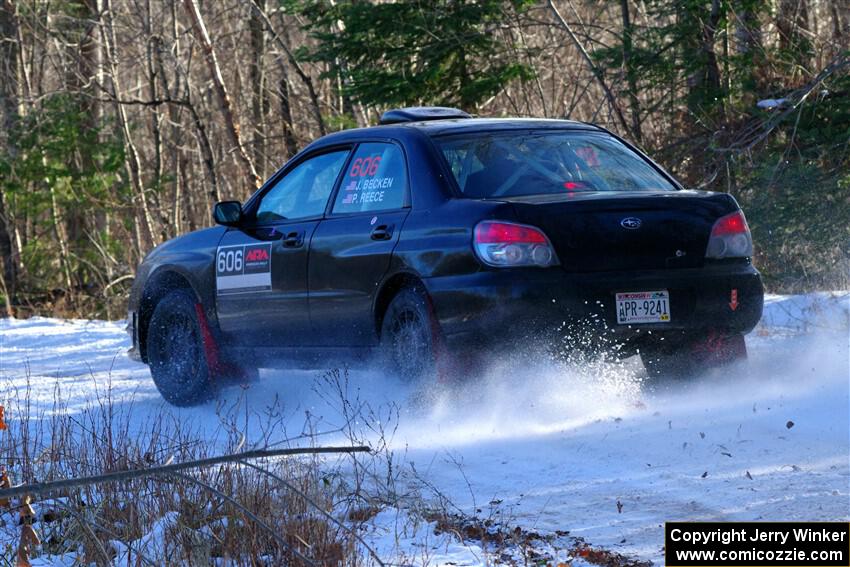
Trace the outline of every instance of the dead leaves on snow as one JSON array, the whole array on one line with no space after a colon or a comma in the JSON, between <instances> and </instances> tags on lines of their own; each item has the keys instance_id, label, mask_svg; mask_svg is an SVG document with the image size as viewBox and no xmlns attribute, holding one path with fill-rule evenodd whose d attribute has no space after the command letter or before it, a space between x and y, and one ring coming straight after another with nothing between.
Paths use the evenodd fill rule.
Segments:
<instances>
[{"instance_id":1,"label":"dead leaves on snow","mask_svg":"<svg viewBox=\"0 0 850 567\"><path fill-rule=\"evenodd\" d=\"M42 543L33 525L35 518L35 512L31 505L29 496L24 496L21 503L20 510L20 522L22 525L22 529L16 557L16 567L31 567L30 556L35 549Z\"/></svg>"},{"instance_id":2,"label":"dead leaves on snow","mask_svg":"<svg viewBox=\"0 0 850 567\"><path fill-rule=\"evenodd\" d=\"M544 565L548 567L571 567L571 561L564 561L555 557L566 553L573 558L580 558L586 563L607 567L650 567L652 563L639 561L611 551L592 547L583 538L570 536L568 531L557 530L554 534L542 534L532 530L525 530L519 527L511 527L493 519L482 519L472 516L435 511L426 513L425 519L435 523L435 534L450 533L462 542L474 541L496 556L500 564L511 565ZM623 505L617 500L618 508Z\"/></svg>"},{"instance_id":3,"label":"dead leaves on snow","mask_svg":"<svg viewBox=\"0 0 850 567\"><path fill-rule=\"evenodd\" d=\"M12 484L5 467L0 467L0 490L11 488ZM7 498L0 498L0 512L10 509L10 500Z\"/></svg>"},{"instance_id":4,"label":"dead leaves on snow","mask_svg":"<svg viewBox=\"0 0 850 567\"><path fill-rule=\"evenodd\" d=\"M18 507L20 516L21 534L16 554L15 567L31 567L30 556L41 544L41 540L33 525L35 518L35 512L31 504L31 498L27 495L22 498ZM0 490L12 488L12 483L8 473L6 467L0 467ZM10 498L0 498L0 512L12 511L12 504ZM6 422L5 407L0 404L0 431L9 430Z\"/></svg>"}]
</instances>

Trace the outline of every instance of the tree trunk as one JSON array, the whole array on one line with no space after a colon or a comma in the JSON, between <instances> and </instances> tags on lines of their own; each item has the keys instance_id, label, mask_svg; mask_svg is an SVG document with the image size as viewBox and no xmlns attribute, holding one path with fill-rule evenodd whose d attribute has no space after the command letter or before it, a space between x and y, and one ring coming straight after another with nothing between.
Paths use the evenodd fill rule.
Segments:
<instances>
[{"instance_id":1,"label":"tree trunk","mask_svg":"<svg viewBox=\"0 0 850 567\"><path fill-rule=\"evenodd\" d=\"M136 241L135 246L139 260L156 243L154 240L157 233L154 227L154 223L141 175L141 164L136 146L133 140L124 105L120 103L121 91L117 66L115 60L114 50L116 45L113 22L113 12L110 0L104 0L104 11L106 15L102 32L105 58L109 69L112 88L112 95L116 101L114 107L126 148L125 167L129 175L131 185L136 196L138 211L137 217L141 221L136 223Z\"/></svg>"},{"instance_id":2,"label":"tree trunk","mask_svg":"<svg viewBox=\"0 0 850 567\"><path fill-rule=\"evenodd\" d=\"M260 186L261 182L253 163L246 151L241 139L240 131L216 56L215 50L206 28L198 5L197 0L184 0L184 7L192 23L193 34L202 48L212 81L222 115L224 116L225 128L232 146L236 151L236 158L244 169L246 182L252 191Z\"/></svg>"},{"instance_id":3,"label":"tree trunk","mask_svg":"<svg viewBox=\"0 0 850 567\"><path fill-rule=\"evenodd\" d=\"M621 0L621 9L623 28L623 66L625 71L631 119L631 128L633 137L638 144L642 144L642 137L640 113L640 104L637 95L637 75L632 61L633 51L633 29L629 9L629 4L628 0Z\"/></svg>"},{"instance_id":4,"label":"tree trunk","mask_svg":"<svg viewBox=\"0 0 850 567\"><path fill-rule=\"evenodd\" d=\"M694 55L699 58L700 67L696 70L689 81L688 105L691 115L698 118L711 111L720 102L721 106L725 99L722 94L720 74L717 56L715 50L715 42L717 30L721 17L721 11L720 0L712 0L710 11L707 18L700 13L698 26L699 36ZM693 18L695 14L689 13L686 17Z\"/></svg>"},{"instance_id":5,"label":"tree trunk","mask_svg":"<svg viewBox=\"0 0 850 567\"><path fill-rule=\"evenodd\" d=\"M747 96L750 103L759 98L765 87L759 78L764 60L763 52L761 26L758 16L751 7L745 5L738 13L735 23L735 52L741 62L738 66L742 75L741 89Z\"/></svg>"},{"instance_id":6,"label":"tree trunk","mask_svg":"<svg viewBox=\"0 0 850 567\"><path fill-rule=\"evenodd\" d=\"M160 198L163 182L163 170L164 166L162 122L163 118L160 109L160 105L156 104L150 107L150 116L151 134L154 150L154 161L152 175L149 185L155 189L150 194L150 208L157 213L157 219L160 231L158 241L164 241L170 238L168 228L170 224L167 212L163 206ZM160 99L158 78L159 70L156 53L161 49L159 43L161 39L153 30L153 25L150 0L145 1L145 13L144 30L146 38L146 58L148 90L150 101ZM165 99L171 99L166 90Z\"/></svg>"},{"instance_id":7,"label":"tree trunk","mask_svg":"<svg viewBox=\"0 0 850 567\"><path fill-rule=\"evenodd\" d=\"M13 134L18 124L18 68L19 54L17 22L13 0L0 0L0 151L12 159L16 154ZM11 236L13 229L11 220L6 211L2 186L0 184L0 262L2 262L2 281L4 289L6 316L14 316L14 306L16 302L17 280L17 265Z\"/></svg>"},{"instance_id":8,"label":"tree trunk","mask_svg":"<svg viewBox=\"0 0 850 567\"><path fill-rule=\"evenodd\" d=\"M0 260L2 260L2 280L4 297L5 312L8 317L15 317L15 306L17 303L17 265L15 259L15 255L9 228L11 224L5 210L4 196L1 188L0 191Z\"/></svg>"},{"instance_id":9,"label":"tree trunk","mask_svg":"<svg viewBox=\"0 0 850 567\"><path fill-rule=\"evenodd\" d=\"M65 230L65 225L63 224L56 194L55 181L49 182L49 192L51 204L51 217L52 227L59 250L60 268L64 276L65 292L67 296L73 295L73 290L68 243L68 236Z\"/></svg>"},{"instance_id":10,"label":"tree trunk","mask_svg":"<svg viewBox=\"0 0 850 567\"><path fill-rule=\"evenodd\" d=\"M279 91L281 99L280 104L280 109L283 126L284 146L286 150L286 160L292 157L298 152L298 143L295 128L295 122L292 113L292 94L294 90L291 80L289 65L278 58L278 64L281 76ZM279 38L281 43L290 41L286 34L283 38ZM283 33L285 34L286 28L284 27Z\"/></svg>"},{"instance_id":11,"label":"tree trunk","mask_svg":"<svg viewBox=\"0 0 850 567\"><path fill-rule=\"evenodd\" d=\"M780 0L776 23L779 34L779 44L781 49L786 52L792 63L798 69L793 69L792 75L797 75L796 71L804 70L808 72L811 68L812 45L806 34L809 30L809 13L807 0Z\"/></svg>"},{"instance_id":12,"label":"tree trunk","mask_svg":"<svg viewBox=\"0 0 850 567\"><path fill-rule=\"evenodd\" d=\"M272 23L265 12L260 7L255 0L246 0L252 9L264 24L275 42L285 53L289 62L307 89L311 103L311 107L321 135L325 135L327 131L321 111L321 107L317 93L311 77L306 72L300 64L286 42L276 32Z\"/></svg>"},{"instance_id":13,"label":"tree trunk","mask_svg":"<svg viewBox=\"0 0 850 567\"><path fill-rule=\"evenodd\" d=\"M283 130L284 142L287 154L285 158L289 159L297 153L298 147L293 128L293 119L291 109L289 75L285 65L281 64L282 75L280 82L280 95L281 99L280 106L280 110L283 123Z\"/></svg>"},{"instance_id":14,"label":"tree trunk","mask_svg":"<svg viewBox=\"0 0 850 567\"><path fill-rule=\"evenodd\" d=\"M848 36L850 32L850 0L831 0L830 7L833 24L833 39L837 49L847 48L850 43Z\"/></svg>"},{"instance_id":15,"label":"tree trunk","mask_svg":"<svg viewBox=\"0 0 850 567\"><path fill-rule=\"evenodd\" d=\"M266 94L266 74L264 57L266 49L265 32L263 23L255 11L251 10L248 23L252 50L249 71L252 98L251 103L253 127L253 136L252 145L255 165L259 176L265 179L265 167L268 157L266 153L266 119L269 109L268 98ZM265 8L265 0L259 0L258 4L263 11Z\"/></svg>"},{"instance_id":16,"label":"tree trunk","mask_svg":"<svg viewBox=\"0 0 850 567\"><path fill-rule=\"evenodd\" d=\"M153 26L150 0L145 1L145 15L144 30L146 38L146 56L148 92L149 100L157 100L159 96L158 80L159 68L157 61L156 54L161 48L159 44L161 38L153 32ZM161 185L163 172L162 134L161 127L161 119L159 105L151 105L150 110L150 125L154 148L154 160L152 185L157 188ZM170 97L166 91L166 98Z\"/></svg>"},{"instance_id":17,"label":"tree trunk","mask_svg":"<svg viewBox=\"0 0 850 567\"><path fill-rule=\"evenodd\" d=\"M197 132L199 148L201 153L202 162L210 180L209 196L213 202L217 202L221 200L221 196L219 191L217 175L215 169L214 157L211 144L204 124L194 105L190 99L188 103L188 108Z\"/></svg>"},{"instance_id":18,"label":"tree trunk","mask_svg":"<svg viewBox=\"0 0 850 567\"><path fill-rule=\"evenodd\" d=\"M95 85L99 83L101 72L101 55L96 36L100 22L100 12L97 0L82 0L84 11L82 20L84 33L80 45L80 76L85 81L84 91L85 97L82 102L82 109L85 117L82 126L89 131L96 131L100 125L100 105L97 99ZM92 222L81 214L75 215L75 233L72 237L77 245L84 239L87 225L92 226ZM87 151L82 157L85 171L94 171L97 167L94 156ZM105 226L105 211L99 211L96 217L95 229L100 229ZM85 285L81 266L78 270L78 283L81 287Z\"/></svg>"},{"instance_id":19,"label":"tree trunk","mask_svg":"<svg viewBox=\"0 0 850 567\"><path fill-rule=\"evenodd\" d=\"M629 127L617 101L613 94L604 77L602 70L595 64L585 48L573 31L570 25L562 16L552 0L548 0L548 6L554 14L561 27L566 31L596 80L602 89L608 102L624 131L629 131Z\"/></svg>"}]
</instances>

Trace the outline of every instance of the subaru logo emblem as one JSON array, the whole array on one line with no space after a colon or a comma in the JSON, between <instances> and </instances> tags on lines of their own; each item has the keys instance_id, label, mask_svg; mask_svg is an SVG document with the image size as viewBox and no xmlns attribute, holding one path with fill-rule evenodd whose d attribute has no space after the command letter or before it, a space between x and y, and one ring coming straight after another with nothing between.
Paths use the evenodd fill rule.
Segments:
<instances>
[{"instance_id":1,"label":"subaru logo emblem","mask_svg":"<svg viewBox=\"0 0 850 567\"><path fill-rule=\"evenodd\" d=\"M620 221L620 224L623 228L632 230L637 229L642 225L642 221L638 218L634 217L626 217Z\"/></svg>"}]
</instances>

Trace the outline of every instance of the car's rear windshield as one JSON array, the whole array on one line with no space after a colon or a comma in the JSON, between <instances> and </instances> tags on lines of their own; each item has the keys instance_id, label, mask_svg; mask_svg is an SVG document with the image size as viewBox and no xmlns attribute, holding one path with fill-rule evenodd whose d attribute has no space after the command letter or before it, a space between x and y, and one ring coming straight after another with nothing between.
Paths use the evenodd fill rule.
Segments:
<instances>
[{"instance_id":1,"label":"car's rear windshield","mask_svg":"<svg viewBox=\"0 0 850 567\"><path fill-rule=\"evenodd\" d=\"M615 138L604 133L553 130L526 132L481 132L459 136L448 136L435 139L465 197L483 199L530 195L601 191L643 191L676 190L675 186L645 160Z\"/></svg>"}]
</instances>

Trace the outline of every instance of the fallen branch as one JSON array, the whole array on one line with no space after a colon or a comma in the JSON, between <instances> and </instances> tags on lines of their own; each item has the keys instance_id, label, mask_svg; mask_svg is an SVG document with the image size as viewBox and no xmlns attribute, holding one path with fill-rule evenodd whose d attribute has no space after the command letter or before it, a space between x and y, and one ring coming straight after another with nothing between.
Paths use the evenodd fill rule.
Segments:
<instances>
[{"instance_id":1,"label":"fallen branch","mask_svg":"<svg viewBox=\"0 0 850 567\"><path fill-rule=\"evenodd\" d=\"M73 479L67 479L37 483L20 485L0 491L0 499L16 497L27 494L36 495L66 489L99 484L109 482L118 482L143 477L169 475L179 471L210 466L218 464L253 459L309 454L354 453L371 451L367 446L355 446L351 447L333 447L293 448L272 450L262 449L201 459L179 463L141 469L135 469Z\"/></svg>"}]
</instances>

